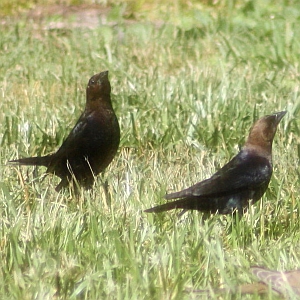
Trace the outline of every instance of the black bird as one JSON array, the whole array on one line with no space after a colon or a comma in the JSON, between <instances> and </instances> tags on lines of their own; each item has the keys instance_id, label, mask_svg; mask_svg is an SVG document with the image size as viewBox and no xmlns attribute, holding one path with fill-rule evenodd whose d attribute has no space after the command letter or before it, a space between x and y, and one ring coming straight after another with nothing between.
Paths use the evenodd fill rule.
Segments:
<instances>
[{"instance_id":1,"label":"black bird","mask_svg":"<svg viewBox=\"0 0 300 300\"><path fill-rule=\"evenodd\" d=\"M80 185L87 189L91 188L94 182L94 178L108 166L113 159L118 149L120 138L120 130L117 118L113 109L110 96L111 88L108 78L108 71L104 71L91 77L86 88L86 104L85 109L74 127L62 145L56 153L40 157L33 157L17 159L9 162L21 165L34 165L47 167L47 173L51 173L61 178L61 181L56 188L57 192L75 181Z\"/></svg>"},{"instance_id":2,"label":"black bird","mask_svg":"<svg viewBox=\"0 0 300 300\"><path fill-rule=\"evenodd\" d=\"M194 210L213 213L227 214L231 213L236 209L241 215L249 204L250 199L254 203L260 199L267 189L272 173L272 144L278 124L287 111L284 111L265 116L258 120L253 126L246 142L241 151L228 163L211 177L188 188L181 191L165 195L166 200L180 198L178 200L161 205L145 210L145 212L153 212L157 213L174 209Z\"/></svg>"}]
</instances>

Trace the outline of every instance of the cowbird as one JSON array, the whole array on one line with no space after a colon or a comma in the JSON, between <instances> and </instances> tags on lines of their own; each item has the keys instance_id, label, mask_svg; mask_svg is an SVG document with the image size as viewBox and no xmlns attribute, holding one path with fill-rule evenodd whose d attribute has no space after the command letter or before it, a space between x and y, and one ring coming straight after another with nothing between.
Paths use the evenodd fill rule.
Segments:
<instances>
[{"instance_id":1,"label":"cowbird","mask_svg":"<svg viewBox=\"0 0 300 300\"><path fill-rule=\"evenodd\" d=\"M243 284L238 286L232 287L205 289L201 290L187 289L187 291L193 292L199 294L204 295L208 298L212 292L215 294L220 294L229 293L245 295L246 294L266 294L269 292L270 288L274 291L280 294L286 298L293 299L299 299L300 293L300 270L282 272L269 270L262 267L258 267L251 267L252 272L261 282Z\"/></svg>"},{"instance_id":2,"label":"cowbird","mask_svg":"<svg viewBox=\"0 0 300 300\"><path fill-rule=\"evenodd\" d=\"M274 271L270 270L260 267L251 267L252 273L256 276L265 284L270 286L274 290L287 297L287 296L291 297L296 295L300 297L300 270L290 271L286 272Z\"/></svg>"},{"instance_id":3,"label":"cowbird","mask_svg":"<svg viewBox=\"0 0 300 300\"><path fill-rule=\"evenodd\" d=\"M47 167L47 173L51 173L56 175L62 179L56 188L56 191L60 191L63 187L67 187L71 183L75 181L81 186L87 189L91 188L94 182L94 178L108 166L116 154L120 140L120 130L117 118L113 109L110 96L111 88L108 78L108 71L104 71L91 77L86 88L86 104L85 109L74 127L57 152L55 153L40 157L33 157L17 159L9 162L21 165L34 165Z\"/></svg>"},{"instance_id":4,"label":"cowbird","mask_svg":"<svg viewBox=\"0 0 300 300\"><path fill-rule=\"evenodd\" d=\"M195 293L200 294L203 296L206 296L206 299L211 299L211 294L226 294L224 293L239 294L243 295L250 294L264 294L268 293L269 289L267 285L263 283L259 282L255 283L253 283L243 284L238 286L221 288L200 289L195 289L187 288L186 291Z\"/></svg>"},{"instance_id":5,"label":"cowbird","mask_svg":"<svg viewBox=\"0 0 300 300\"><path fill-rule=\"evenodd\" d=\"M267 189L272 173L272 144L278 124L287 111L284 111L265 116L256 121L252 128L244 146L238 154L211 177L188 188L181 191L165 195L166 200L179 198L179 200L167 203L145 210L145 212L156 212L156 213L178 208L185 210L196 210L211 213L229 214L236 210L242 214L247 207L251 199L253 204L260 199Z\"/></svg>"}]
</instances>

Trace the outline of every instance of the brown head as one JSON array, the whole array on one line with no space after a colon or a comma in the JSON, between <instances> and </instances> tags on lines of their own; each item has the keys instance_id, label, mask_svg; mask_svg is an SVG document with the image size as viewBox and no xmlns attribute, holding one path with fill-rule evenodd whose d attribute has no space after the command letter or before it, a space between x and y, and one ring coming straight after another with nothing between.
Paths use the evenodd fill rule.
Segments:
<instances>
[{"instance_id":1,"label":"brown head","mask_svg":"<svg viewBox=\"0 0 300 300\"><path fill-rule=\"evenodd\" d=\"M275 113L271 115L264 116L254 123L244 147L250 150L251 149L258 151L262 154L269 156L271 155L272 145L273 140L279 123L283 117L286 113L286 110L281 112Z\"/></svg>"},{"instance_id":2,"label":"brown head","mask_svg":"<svg viewBox=\"0 0 300 300\"><path fill-rule=\"evenodd\" d=\"M88 85L86 89L86 96L87 102L95 101L100 99L101 100L108 101L110 104L110 96L111 88L110 83L108 79L108 71L105 71L100 73L96 74L89 79Z\"/></svg>"}]
</instances>

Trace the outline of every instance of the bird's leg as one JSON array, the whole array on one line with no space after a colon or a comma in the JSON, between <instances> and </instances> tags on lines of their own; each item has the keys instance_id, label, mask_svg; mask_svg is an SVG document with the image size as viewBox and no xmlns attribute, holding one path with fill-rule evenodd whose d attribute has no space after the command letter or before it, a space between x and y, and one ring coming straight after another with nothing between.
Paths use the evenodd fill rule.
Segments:
<instances>
[{"instance_id":1,"label":"bird's leg","mask_svg":"<svg viewBox=\"0 0 300 300\"><path fill-rule=\"evenodd\" d=\"M108 180L106 179L104 179L104 174L102 171L101 176L101 184L103 188L106 200L106 203L107 207L111 207L111 196L109 192L109 187Z\"/></svg>"}]
</instances>

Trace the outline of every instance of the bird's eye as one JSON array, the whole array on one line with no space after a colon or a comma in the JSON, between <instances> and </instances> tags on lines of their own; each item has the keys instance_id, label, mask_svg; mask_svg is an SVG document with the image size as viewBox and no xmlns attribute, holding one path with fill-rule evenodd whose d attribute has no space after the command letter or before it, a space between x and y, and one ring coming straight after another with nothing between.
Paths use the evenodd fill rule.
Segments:
<instances>
[{"instance_id":1,"label":"bird's eye","mask_svg":"<svg viewBox=\"0 0 300 300\"><path fill-rule=\"evenodd\" d=\"M91 85L95 84L95 80L93 79L91 79L90 82Z\"/></svg>"}]
</instances>

